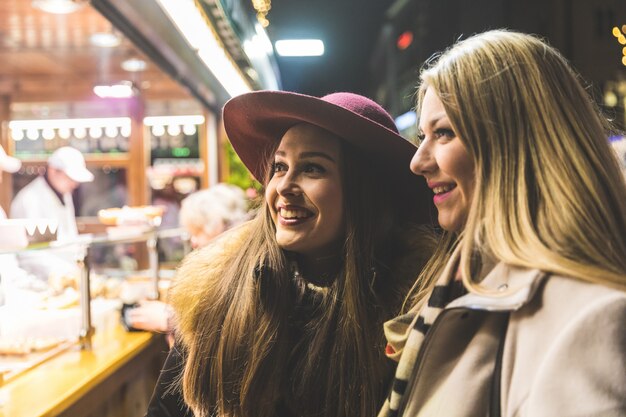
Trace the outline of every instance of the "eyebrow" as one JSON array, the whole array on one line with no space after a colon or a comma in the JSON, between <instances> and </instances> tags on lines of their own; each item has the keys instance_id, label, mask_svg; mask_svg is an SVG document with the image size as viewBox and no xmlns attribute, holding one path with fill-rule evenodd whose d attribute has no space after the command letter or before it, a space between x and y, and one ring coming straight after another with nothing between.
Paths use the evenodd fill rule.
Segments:
<instances>
[{"instance_id":1,"label":"eyebrow","mask_svg":"<svg viewBox=\"0 0 626 417\"><path fill-rule=\"evenodd\" d=\"M313 158L318 157L326 159L332 162L336 162L331 156L323 152L309 151L307 152L303 152L298 155L299 158ZM279 156L286 156L286 153L283 151L277 151L275 154Z\"/></svg>"},{"instance_id":2,"label":"eyebrow","mask_svg":"<svg viewBox=\"0 0 626 417\"><path fill-rule=\"evenodd\" d=\"M428 127L432 128L432 126L436 125L439 121L445 118L447 118L447 116L445 113L441 113L437 115L436 116L436 117L432 119L428 122ZM418 129L421 133L423 131L422 127L418 125Z\"/></svg>"}]
</instances>

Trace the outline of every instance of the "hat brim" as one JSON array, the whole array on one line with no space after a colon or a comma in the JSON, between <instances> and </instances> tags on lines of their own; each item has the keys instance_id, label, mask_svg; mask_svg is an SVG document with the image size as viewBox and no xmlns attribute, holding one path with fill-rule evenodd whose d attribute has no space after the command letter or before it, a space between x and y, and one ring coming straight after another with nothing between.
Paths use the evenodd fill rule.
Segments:
<instances>
[{"instance_id":1,"label":"hat brim","mask_svg":"<svg viewBox=\"0 0 626 417\"><path fill-rule=\"evenodd\" d=\"M227 102L223 110L224 127L231 144L241 160L251 172L256 179L263 183L268 168L266 159L289 129L298 123L309 123L322 128L342 138L371 157L371 162L382 168L390 182L395 183L404 193L399 199L399 203L413 195L424 209L424 213L419 216L424 223L430 223L432 200L432 193L427 187L424 179L412 173L409 166L417 147L392 130L345 108L312 96L282 91L257 91L235 97Z\"/></svg>"},{"instance_id":2,"label":"hat brim","mask_svg":"<svg viewBox=\"0 0 626 417\"><path fill-rule=\"evenodd\" d=\"M68 177L74 181L81 183L90 182L94 181L94 175L90 171L85 168L80 168L78 169L67 169L63 171Z\"/></svg>"}]
</instances>

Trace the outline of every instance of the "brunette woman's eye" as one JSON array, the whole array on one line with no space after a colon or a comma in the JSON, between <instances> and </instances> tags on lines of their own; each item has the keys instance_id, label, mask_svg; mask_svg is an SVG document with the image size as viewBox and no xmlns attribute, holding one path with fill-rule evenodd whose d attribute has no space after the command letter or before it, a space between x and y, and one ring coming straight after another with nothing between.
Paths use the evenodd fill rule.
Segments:
<instances>
[{"instance_id":1,"label":"brunette woman's eye","mask_svg":"<svg viewBox=\"0 0 626 417\"><path fill-rule=\"evenodd\" d=\"M283 172L287 170L287 166L284 163L275 161L275 162L272 163L272 174L277 174L275 173Z\"/></svg>"}]
</instances>

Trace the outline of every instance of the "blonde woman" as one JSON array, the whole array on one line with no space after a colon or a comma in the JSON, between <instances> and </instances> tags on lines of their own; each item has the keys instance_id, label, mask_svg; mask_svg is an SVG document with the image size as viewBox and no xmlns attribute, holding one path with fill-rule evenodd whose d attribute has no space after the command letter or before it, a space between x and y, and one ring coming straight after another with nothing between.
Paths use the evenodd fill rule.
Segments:
<instances>
[{"instance_id":1,"label":"blonde woman","mask_svg":"<svg viewBox=\"0 0 626 417\"><path fill-rule=\"evenodd\" d=\"M608 141L608 126L572 69L557 51L533 36L499 30L476 35L453 46L422 72L417 106L422 141L410 165L413 172L424 177L433 192L439 222L448 237L422 275L412 299L414 306L408 314L386 324L389 354L399 360L393 389L379 416L504 416L509 417L626 416L626 185Z\"/></svg>"},{"instance_id":2,"label":"blonde woman","mask_svg":"<svg viewBox=\"0 0 626 417\"><path fill-rule=\"evenodd\" d=\"M415 147L399 135L392 119L379 105L360 95L339 92L320 98L286 92L266 91L240 95L227 103L223 112L225 131L242 161L265 187L265 200L254 220L222 235L215 243L189 256L181 267L170 298L177 314L179 343L170 354L147 416L172 416L269 417L278 416L329 417L374 416L383 401L392 373L392 363L385 358L382 323L398 313L404 295L431 253L432 234L415 226L429 221L428 191L422 181L407 168ZM169 382L182 369L182 392L187 409L176 386L168 392Z\"/></svg>"}]
</instances>

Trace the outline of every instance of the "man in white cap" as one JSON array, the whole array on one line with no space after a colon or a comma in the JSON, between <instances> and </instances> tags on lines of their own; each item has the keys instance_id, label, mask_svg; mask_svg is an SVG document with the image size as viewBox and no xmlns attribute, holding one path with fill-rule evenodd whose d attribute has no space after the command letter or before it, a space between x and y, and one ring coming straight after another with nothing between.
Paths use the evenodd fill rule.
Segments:
<instances>
[{"instance_id":1,"label":"man in white cap","mask_svg":"<svg viewBox=\"0 0 626 417\"><path fill-rule=\"evenodd\" d=\"M4 297L5 283L12 278L23 278L27 273L19 267L15 254L0 254L0 278L1 282L0 289L0 305L4 304ZM0 183L2 182L3 172L14 173L20 169L22 164L19 159L7 155L3 147L0 145ZM6 214L3 208L0 206L0 220L6 219Z\"/></svg>"},{"instance_id":2,"label":"man in white cap","mask_svg":"<svg viewBox=\"0 0 626 417\"><path fill-rule=\"evenodd\" d=\"M45 174L36 178L18 192L12 202L10 215L14 218L43 218L58 221L57 236L57 241L67 241L78 237L78 232L75 217L75 209L71 193L82 183L93 181L94 176L86 167L85 160L82 154L73 147L66 146L58 149L51 154L47 161L47 169ZM59 265L52 267L46 259L46 265L43 265L44 259L40 256L20 256L20 261L23 267L44 278L51 268L58 270L65 269ZM56 254L63 258L72 265L75 261L75 252L69 251L57 251Z\"/></svg>"},{"instance_id":3,"label":"man in white cap","mask_svg":"<svg viewBox=\"0 0 626 417\"><path fill-rule=\"evenodd\" d=\"M11 156L7 155L3 147L0 145L0 184L2 181L2 171L10 173L15 173L20 169L22 164L20 160ZM6 214L3 208L0 206L0 219L6 219Z\"/></svg>"}]
</instances>

